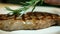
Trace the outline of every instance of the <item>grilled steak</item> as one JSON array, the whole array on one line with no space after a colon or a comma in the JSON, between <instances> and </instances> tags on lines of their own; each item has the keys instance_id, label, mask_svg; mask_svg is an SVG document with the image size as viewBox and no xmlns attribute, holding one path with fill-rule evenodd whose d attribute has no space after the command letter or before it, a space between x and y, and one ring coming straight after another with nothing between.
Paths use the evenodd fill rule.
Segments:
<instances>
[{"instance_id":1,"label":"grilled steak","mask_svg":"<svg viewBox=\"0 0 60 34\"><path fill-rule=\"evenodd\" d=\"M35 30L45 28L49 27L55 24L60 24L60 16L56 14L47 13L43 12L26 12L28 13L24 14L21 16L11 15L13 16L6 14L0 14L0 29L3 30L11 31L14 30Z\"/></svg>"}]
</instances>

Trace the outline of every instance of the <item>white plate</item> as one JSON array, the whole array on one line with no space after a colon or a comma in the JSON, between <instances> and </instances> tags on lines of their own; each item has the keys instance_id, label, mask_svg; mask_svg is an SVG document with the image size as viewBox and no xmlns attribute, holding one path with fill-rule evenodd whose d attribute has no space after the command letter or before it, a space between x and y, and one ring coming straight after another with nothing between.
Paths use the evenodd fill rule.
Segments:
<instances>
[{"instance_id":1,"label":"white plate","mask_svg":"<svg viewBox=\"0 0 60 34\"><path fill-rule=\"evenodd\" d=\"M4 31L0 30L0 34L60 34L60 26L53 26L45 29L35 30L21 30L9 32ZM48 7L36 7L36 9L34 11L46 12L58 14L60 15L60 8ZM8 11L4 8L0 8L0 14L6 14L10 12ZM17 6L11 6L13 7L9 7L12 9L20 8ZM29 11L31 11L31 8L26 11L26 12Z\"/></svg>"}]
</instances>

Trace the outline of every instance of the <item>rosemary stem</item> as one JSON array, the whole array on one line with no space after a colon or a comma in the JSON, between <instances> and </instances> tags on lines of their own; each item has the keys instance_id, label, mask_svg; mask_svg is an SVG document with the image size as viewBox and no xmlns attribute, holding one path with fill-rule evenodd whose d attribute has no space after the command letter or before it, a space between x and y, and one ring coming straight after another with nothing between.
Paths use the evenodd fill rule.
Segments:
<instances>
[{"instance_id":1,"label":"rosemary stem","mask_svg":"<svg viewBox=\"0 0 60 34\"><path fill-rule=\"evenodd\" d=\"M32 12L33 12L36 6L34 6L32 10Z\"/></svg>"},{"instance_id":2,"label":"rosemary stem","mask_svg":"<svg viewBox=\"0 0 60 34\"><path fill-rule=\"evenodd\" d=\"M32 12L33 12L36 6L36 4L41 0L37 0L39 1L36 1L32 10Z\"/></svg>"}]
</instances>

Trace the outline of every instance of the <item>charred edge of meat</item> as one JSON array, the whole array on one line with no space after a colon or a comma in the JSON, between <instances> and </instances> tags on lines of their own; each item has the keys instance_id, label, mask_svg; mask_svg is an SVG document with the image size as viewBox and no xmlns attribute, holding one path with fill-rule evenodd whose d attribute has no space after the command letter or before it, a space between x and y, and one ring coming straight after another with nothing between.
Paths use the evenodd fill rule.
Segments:
<instances>
[{"instance_id":1,"label":"charred edge of meat","mask_svg":"<svg viewBox=\"0 0 60 34\"><path fill-rule=\"evenodd\" d=\"M51 19L54 19L56 16L56 18L60 16L56 14L54 14L43 12L27 12L29 13L24 14L21 16L24 21L25 19L23 18L32 19L31 16L35 17L37 17L35 18L39 20L38 16L40 16L41 18L41 15L43 19L44 18L48 16L49 17L50 15ZM9 17L14 18L18 17L18 16L5 14L0 14L0 20L8 19Z\"/></svg>"}]
</instances>

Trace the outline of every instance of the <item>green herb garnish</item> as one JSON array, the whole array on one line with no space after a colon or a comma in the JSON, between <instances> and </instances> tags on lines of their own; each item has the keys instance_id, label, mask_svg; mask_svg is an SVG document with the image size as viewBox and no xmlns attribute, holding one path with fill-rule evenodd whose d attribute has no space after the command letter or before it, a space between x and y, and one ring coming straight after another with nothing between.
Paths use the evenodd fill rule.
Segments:
<instances>
[{"instance_id":1,"label":"green herb garnish","mask_svg":"<svg viewBox=\"0 0 60 34\"><path fill-rule=\"evenodd\" d=\"M24 6L21 6L24 8L18 8L20 9L13 10L8 7L6 7L7 10L12 11L13 15L22 15L21 11L22 13L24 11L25 12L27 10L31 7L33 7L32 12L33 12L35 8L37 3L40 2L42 2L40 4L44 3L43 2L43 0L31 0L28 2L24 3ZM25 5L26 5L26 6L25 7Z\"/></svg>"}]
</instances>

